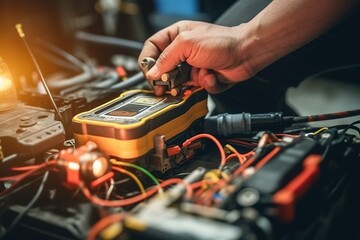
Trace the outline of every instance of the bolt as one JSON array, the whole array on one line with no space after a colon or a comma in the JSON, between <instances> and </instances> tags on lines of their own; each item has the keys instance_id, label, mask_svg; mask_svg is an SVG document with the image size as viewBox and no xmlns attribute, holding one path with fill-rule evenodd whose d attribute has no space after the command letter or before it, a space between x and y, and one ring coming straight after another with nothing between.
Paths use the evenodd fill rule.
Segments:
<instances>
[{"instance_id":1,"label":"bolt","mask_svg":"<svg viewBox=\"0 0 360 240\"><path fill-rule=\"evenodd\" d=\"M260 199L260 195L258 191L252 188L247 188L245 189L244 189L238 193L236 198L237 202L240 206L247 207L255 205L259 200Z\"/></svg>"}]
</instances>

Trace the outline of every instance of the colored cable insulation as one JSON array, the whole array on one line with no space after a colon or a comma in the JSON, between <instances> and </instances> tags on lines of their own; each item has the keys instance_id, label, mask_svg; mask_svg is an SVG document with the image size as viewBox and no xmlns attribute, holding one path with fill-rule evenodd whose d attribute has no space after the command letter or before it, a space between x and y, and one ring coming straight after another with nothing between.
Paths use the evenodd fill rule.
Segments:
<instances>
[{"instance_id":1,"label":"colored cable insulation","mask_svg":"<svg viewBox=\"0 0 360 240\"><path fill-rule=\"evenodd\" d=\"M111 159L110 161L112 164L122 166L134 168L142 172L148 176L156 185L160 186L160 184L158 180L148 171L146 169L139 166L131 163L118 161L115 159Z\"/></svg>"},{"instance_id":2,"label":"colored cable insulation","mask_svg":"<svg viewBox=\"0 0 360 240\"><path fill-rule=\"evenodd\" d=\"M50 169L52 167L57 165L57 161L56 160L53 160L37 165L37 167L30 170L26 172L12 177L14 177L15 181L13 182L12 183L10 187L0 192L0 198L6 196L6 194L16 188L16 186L29 177L39 173L41 171ZM0 179L0 181L4 181L6 179L10 178L11 176L9 177L5 177Z\"/></svg>"},{"instance_id":3,"label":"colored cable insulation","mask_svg":"<svg viewBox=\"0 0 360 240\"><path fill-rule=\"evenodd\" d=\"M188 139L183 143L183 147L185 147L189 146L192 142L201 138L207 138L211 140L215 143L219 150L221 159L219 169L221 169L225 166L226 162L226 155L224 150L221 144L215 137L210 134L202 133L203 134L198 134Z\"/></svg>"},{"instance_id":4,"label":"colored cable insulation","mask_svg":"<svg viewBox=\"0 0 360 240\"><path fill-rule=\"evenodd\" d=\"M323 114L312 115L304 116L298 116L292 117L292 123L304 123L308 122L321 121L337 119L343 118L360 115L360 109L355 109L357 110L354 110L338 112Z\"/></svg>"},{"instance_id":5,"label":"colored cable insulation","mask_svg":"<svg viewBox=\"0 0 360 240\"><path fill-rule=\"evenodd\" d=\"M246 113L230 114L226 113L204 118L204 132L216 135L225 136L225 137L237 134L250 134L255 131L274 130L278 131L297 123L305 123L309 122L330 120L351 117L360 115L360 109L352 110L332 113L302 116L284 116L282 112L278 112L254 114Z\"/></svg>"},{"instance_id":6,"label":"colored cable insulation","mask_svg":"<svg viewBox=\"0 0 360 240\"><path fill-rule=\"evenodd\" d=\"M122 168L116 167L113 166L112 169L124 174L128 176L134 180L137 184L142 194L145 194L145 189L143 185L137 176L131 172L127 170Z\"/></svg>"},{"instance_id":7,"label":"colored cable insulation","mask_svg":"<svg viewBox=\"0 0 360 240\"><path fill-rule=\"evenodd\" d=\"M40 197L42 192L43 192L44 187L49 175L49 171L46 171L36 192L34 196L30 202L26 205L25 209L22 210L12 222L10 226L6 229L5 235L2 236L2 238L5 238L5 236L9 236L8 235L16 226L19 222L28 212L33 206L39 198Z\"/></svg>"},{"instance_id":8,"label":"colored cable insulation","mask_svg":"<svg viewBox=\"0 0 360 240\"><path fill-rule=\"evenodd\" d=\"M100 206L111 207L121 207L131 205L139 202L153 195L157 192L158 192L160 188L166 187L170 185L177 184L179 183L184 185L186 188L186 197L189 198L192 196L192 190L191 186L187 183L183 181L183 179L176 178L172 178L167 180L166 180L161 183L158 185L145 192L145 194L137 195L133 197L128 198L119 200L107 200L101 199L91 193L84 183L82 184L81 185L81 189L85 197L93 203Z\"/></svg>"},{"instance_id":9,"label":"colored cable insulation","mask_svg":"<svg viewBox=\"0 0 360 240\"><path fill-rule=\"evenodd\" d=\"M126 214L124 213L117 213L102 218L96 223L92 226L88 232L86 240L93 240L97 239L97 237L102 231L108 227L113 224L120 224L119 222L123 220L126 216ZM113 239L118 235L121 233L122 228L121 227L117 228L113 231L111 235L114 235L110 237L112 238L105 238L108 239ZM111 236L106 236L109 237Z\"/></svg>"}]
</instances>

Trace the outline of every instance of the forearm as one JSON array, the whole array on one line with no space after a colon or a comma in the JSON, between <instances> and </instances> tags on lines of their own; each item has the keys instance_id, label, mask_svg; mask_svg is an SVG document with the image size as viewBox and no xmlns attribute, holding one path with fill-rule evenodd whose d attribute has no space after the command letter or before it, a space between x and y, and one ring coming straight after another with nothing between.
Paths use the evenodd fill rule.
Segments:
<instances>
[{"instance_id":1,"label":"forearm","mask_svg":"<svg viewBox=\"0 0 360 240\"><path fill-rule=\"evenodd\" d=\"M240 30L240 39L243 39L239 51L244 64L250 73L256 73L265 67L291 52L302 46L323 33L337 22L359 2L358 0L317 0L315 3L314 0L275 0L253 19L249 22L239 26Z\"/></svg>"}]
</instances>

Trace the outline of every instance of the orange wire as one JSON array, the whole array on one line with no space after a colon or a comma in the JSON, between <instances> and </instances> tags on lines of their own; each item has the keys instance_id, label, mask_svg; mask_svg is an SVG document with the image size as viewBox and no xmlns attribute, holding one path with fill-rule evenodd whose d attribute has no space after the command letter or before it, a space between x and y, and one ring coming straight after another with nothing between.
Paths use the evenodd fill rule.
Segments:
<instances>
[{"instance_id":1,"label":"orange wire","mask_svg":"<svg viewBox=\"0 0 360 240\"><path fill-rule=\"evenodd\" d=\"M275 147L272 151L263 158L255 165L255 169L258 169L262 167L269 161L279 152L281 148L279 147Z\"/></svg>"},{"instance_id":2,"label":"orange wire","mask_svg":"<svg viewBox=\"0 0 360 240\"><path fill-rule=\"evenodd\" d=\"M276 147L268 154L257 164L255 168L257 169L261 167L273 157L281 149L280 147ZM247 160L244 164L233 173L234 178L235 177L240 174L255 161L255 154L253 154L253 156ZM261 162L263 163L260 163Z\"/></svg>"},{"instance_id":3,"label":"orange wire","mask_svg":"<svg viewBox=\"0 0 360 240\"><path fill-rule=\"evenodd\" d=\"M255 155L254 155L250 158L242 165L235 171L234 170L233 176L235 177L240 174L255 161Z\"/></svg>"},{"instance_id":4,"label":"orange wire","mask_svg":"<svg viewBox=\"0 0 360 240\"><path fill-rule=\"evenodd\" d=\"M207 138L211 140L215 143L219 150L221 158L220 167L221 168L225 166L226 162L226 155L224 150L220 142L213 136L209 134L204 133L193 136L189 139L188 139L183 143L183 147L186 147L192 143L192 142L201 138Z\"/></svg>"},{"instance_id":5,"label":"orange wire","mask_svg":"<svg viewBox=\"0 0 360 240\"><path fill-rule=\"evenodd\" d=\"M240 164L242 164L242 160L239 158L238 154L234 153L231 154L226 157L226 162L233 158L238 158Z\"/></svg>"}]
</instances>

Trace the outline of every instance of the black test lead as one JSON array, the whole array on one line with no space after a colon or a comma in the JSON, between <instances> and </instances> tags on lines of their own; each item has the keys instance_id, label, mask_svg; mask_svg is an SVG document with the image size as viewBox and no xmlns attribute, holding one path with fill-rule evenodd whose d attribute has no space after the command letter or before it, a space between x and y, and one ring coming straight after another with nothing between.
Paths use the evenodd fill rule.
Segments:
<instances>
[{"instance_id":1,"label":"black test lead","mask_svg":"<svg viewBox=\"0 0 360 240\"><path fill-rule=\"evenodd\" d=\"M27 50L30 55L33 62L39 74L43 85L49 97L54 108L54 109L58 115L61 122L64 124L64 121L62 117L58 108L57 107L53 97L49 89L45 80L38 64L25 38L25 34L22 28L22 24L19 23L15 25L15 27L20 37L21 38L22 38Z\"/></svg>"}]
</instances>

